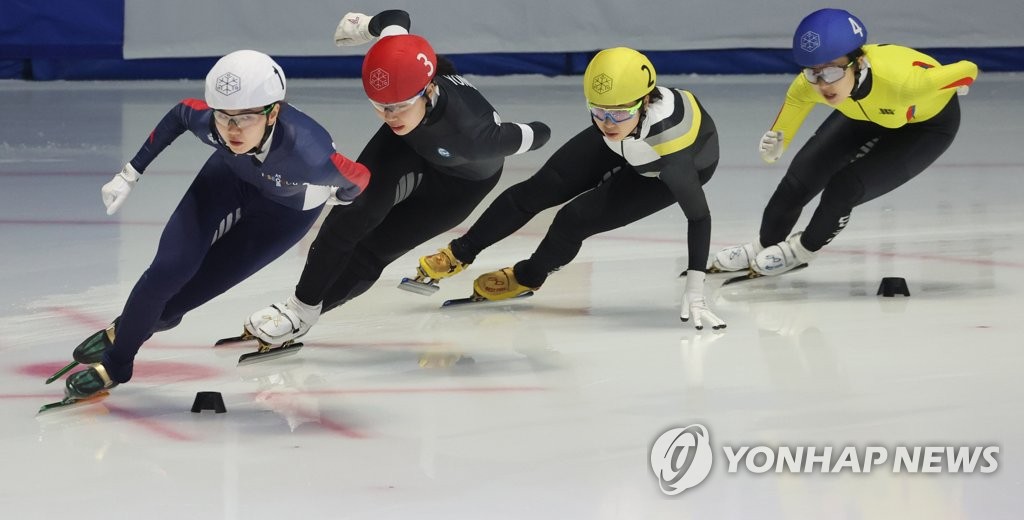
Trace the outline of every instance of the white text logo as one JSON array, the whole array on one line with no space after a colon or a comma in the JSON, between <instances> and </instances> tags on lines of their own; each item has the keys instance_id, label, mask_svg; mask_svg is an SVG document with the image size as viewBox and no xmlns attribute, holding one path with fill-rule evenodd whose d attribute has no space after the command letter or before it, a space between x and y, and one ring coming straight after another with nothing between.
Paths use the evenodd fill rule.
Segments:
<instances>
[{"instance_id":1,"label":"white text logo","mask_svg":"<svg viewBox=\"0 0 1024 520\"><path fill-rule=\"evenodd\" d=\"M720 445L725 462L725 472L729 474L823 474L866 473L881 471L899 474L991 474L998 470L1000 449L999 445L895 446L818 446ZM698 485L708 477L712 468L713 452L707 428L698 423L686 427L670 429L659 436L651 447L650 465L663 493L672 497Z\"/></svg>"}]
</instances>

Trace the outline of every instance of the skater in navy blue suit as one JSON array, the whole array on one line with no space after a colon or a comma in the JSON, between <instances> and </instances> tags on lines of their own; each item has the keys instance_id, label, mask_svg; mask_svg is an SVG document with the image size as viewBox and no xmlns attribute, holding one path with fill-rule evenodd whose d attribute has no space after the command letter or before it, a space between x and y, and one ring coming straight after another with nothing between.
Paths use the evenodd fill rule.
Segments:
<instances>
[{"instance_id":1,"label":"skater in navy blue suit","mask_svg":"<svg viewBox=\"0 0 1024 520\"><path fill-rule=\"evenodd\" d=\"M121 314L107 329L97 332L75 349L74 360L91 366L68 377L65 394L71 400L88 398L132 379L134 359L141 345L155 332L175 327L185 314L252 275L296 244L310 230L325 203L350 203L370 182L367 168L335 152L330 134L306 114L285 103L286 81L283 71L268 55L243 49L221 58L206 77L205 101L187 98L178 104L162 119L133 159L101 191L108 215L118 211L148 165L179 136L188 130L215 150L200 171L164 227L155 258L134 287Z\"/></svg>"}]
</instances>

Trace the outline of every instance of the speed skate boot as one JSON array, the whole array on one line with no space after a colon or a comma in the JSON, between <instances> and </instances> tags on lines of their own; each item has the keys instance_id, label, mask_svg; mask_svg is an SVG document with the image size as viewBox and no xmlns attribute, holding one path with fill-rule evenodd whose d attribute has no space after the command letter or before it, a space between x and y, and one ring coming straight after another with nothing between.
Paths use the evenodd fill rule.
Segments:
<instances>
[{"instance_id":1,"label":"speed skate boot","mask_svg":"<svg viewBox=\"0 0 1024 520\"><path fill-rule=\"evenodd\" d=\"M304 345L297 340L306 334L318 322L323 304L311 305L306 304L292 295L284 302L277 303L253 313L245 323L243 335L236 338L227 338L218 342L217 345L235 341L245 341L255 339L258 343L257 351L242 355L239 359L240 365L273 359L296 353Z\"/></svg>"},{"instance_id":2,"label":"speed skate boot","mask_svg":"<svg viewBox=\"0 0 1024 520\"><path fill-rule=\"evenodd\" d=\"M284 302L277 303L253 313L244 325L245 330L263 344L277 345L298 339L307 333L317 322L321 314L322 304L313 305L305 304L293 295Z\"/></svg>"},{"instance_id":3,"label":"speed skate boot","mask_svg":"<svg viewBox=\"0 0 1024 520\"><path fill-rule=\"evenodd\" d=\"M399 285L399 288L425 295L431 295L439 289L437 284L439 280L452 276L461 272L471 264L459 260L454 256L450 244L440 250L436 254L420 257L416 279L404 278Z\"/></svg>"},{"instance_id":4,"label":"speed skate boot","mask_svg":"<svg viewBox=\"0 0 1024 520\"><path fill-rule=\"evenodd\" d=\"M112 347L115 337L116 327L120 318L117 318L106 328L95 333L79 344L73 351L73 361L59 370L46 380L46 384L50 384L71 370L79 364L94 364L102 361L103 352Z\"/></svg>"},{"instance_id":5,"label":"speed skate boot","mask_svg":"<svg viewBox=\"0 0 1024 520\"><path fill-rule=\"evenodd\" d=\"M807 264L815 258L817 253L807 250L802 244L800 240L802 233L796 233L784 241L766 248L755 256L751 269L756 273L769 276L781 274L803 265Z\"/></svg>"},{"instance_id":6,"label":"speed skate boot","mask_svg":"<svg viewBox=\"0 0 1024 520\"><path fill-rule=\"evenodd\" d=\"M102 363L95 363L85 370L77 372L67 378L65 391L66 399L79 400L87 399L95 396L118 385L119 384L111 379Z\"/></svg>"},{"instance_id":7,"label":"speed skate boot","mask_svg":"<svg viewBox=\"0 0 1024 520\"><path fill-rule=\"evenodd\" d=\"M500 270L482 275L474 281L474 293L473 298L479 300L499 301L531 294L540 287L528 287L521 284L517 281L512 267L507 267Z\"/></svg>"},{"instance_id":8,"label":"speed skate boot","mask_svg":"<svg viewBox=\"0 0 1024 520\"><path fill-rule=\"evenodd\" d=\"M104 397L109 393L106 391L115 387L119 384L110 378L104 366L99 362L84 370L74 373L66 379L65 396L62 400L44 405L38 410L39 414L77 405L91 403Z\"/></svg>"},{"instance_id":9,"label":"speed skate boot","mask_svg":"<svg viewBox=\"0 0 1024 520\"><path fill-rule=\"evenodd\" d=\"M746 270L751 269L756 255L763 249L758 238L752 242L738 245L722 249L715 254L712 258L711 264L708 269L709 273L729 272Z\"/></svg>"}]
</instances>

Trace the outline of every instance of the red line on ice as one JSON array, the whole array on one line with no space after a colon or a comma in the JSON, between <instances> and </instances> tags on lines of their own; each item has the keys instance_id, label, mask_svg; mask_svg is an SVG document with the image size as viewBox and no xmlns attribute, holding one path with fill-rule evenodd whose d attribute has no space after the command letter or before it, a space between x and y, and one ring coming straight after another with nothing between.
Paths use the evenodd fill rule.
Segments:
<instances>
[{"instance_id":1,"label":"red line on ice","mask_svg":"<svg viewBox=\"0 0 1024 520\"><path fill-rule=\"evenodd\" d=\"M172 429L156 420L145 417L136 412L123 408L104 403L104 405L112 414L142 427L147 430L167 438L180 441L191 441L193 438L183 433L178 432Z\"/></svg>"}]
</instances>

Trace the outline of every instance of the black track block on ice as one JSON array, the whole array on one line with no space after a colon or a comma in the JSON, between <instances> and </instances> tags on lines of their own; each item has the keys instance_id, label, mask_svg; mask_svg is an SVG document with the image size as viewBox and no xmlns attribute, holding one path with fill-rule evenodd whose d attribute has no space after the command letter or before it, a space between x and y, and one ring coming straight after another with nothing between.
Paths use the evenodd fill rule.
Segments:
<instances>
[{"instance_id":1,"label":"black track block on ice","mask_svg":"<svg viewBox=\"0 0 1024 520\"><path fill-rule=\"evenodd\" d=\"M884 277L881 281L877 294L886 297L893 297L897 294L901 294L907 297L911 295L905 279L901 277Z\"/></svg>"},{"instance_id":2,"label":"black track block on ice","mask_svg":"<svg viewBox=\"0 0 1024 520\"><path fill-rule=\"evenodd\" d=\"M191 411L194 413L200 413L204 410L212 410L216 413L226 413L226 408L221 393L210 391L199 391L196 395Z\"/></svg>"}]
</instances>

